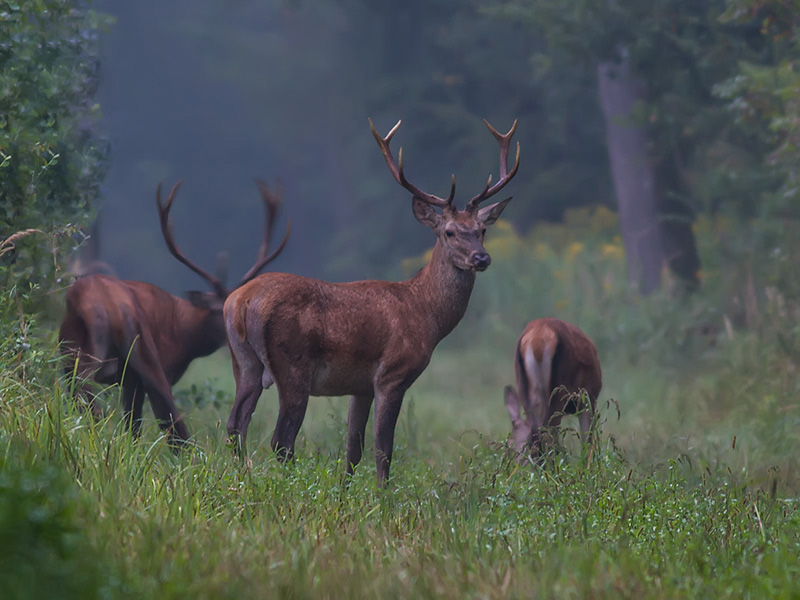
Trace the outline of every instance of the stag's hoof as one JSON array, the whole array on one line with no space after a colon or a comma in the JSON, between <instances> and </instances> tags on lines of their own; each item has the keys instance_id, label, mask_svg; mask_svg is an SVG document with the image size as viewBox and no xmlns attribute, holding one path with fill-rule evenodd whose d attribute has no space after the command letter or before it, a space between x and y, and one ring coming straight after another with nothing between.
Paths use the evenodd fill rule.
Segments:
<instances>
[{"instance_id":1,"label":"stag's hoof","mask_svg":"<svg viewBox=\"0 0 800 600\"><path fill-rule=\"evenodd\" d=\"M236 457L241 458L244 456L244 443L241 436L237 434L230 434L226 442L226 446L231 449Z\"/></svg>"}]
</instances>

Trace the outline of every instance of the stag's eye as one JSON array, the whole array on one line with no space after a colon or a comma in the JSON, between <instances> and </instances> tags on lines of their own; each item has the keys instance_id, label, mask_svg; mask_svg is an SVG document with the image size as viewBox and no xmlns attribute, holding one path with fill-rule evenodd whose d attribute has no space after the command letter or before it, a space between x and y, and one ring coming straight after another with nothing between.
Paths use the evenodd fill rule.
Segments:
<instances>
[{"instance_id":1,"label":"stag's eye","mask_svg":"<svg viewBox=\"0 0 800 600\"><path fill-rule=\"evenodd\" d=\"M445 233L448 238L451 238L455 236L455 232L451 230L445 230Z\"/></svg>"},{"instance_id":2,"label":"stag's eye","mask_svg":"<svg viewBox=\"0 0 800 600\"><path fill-rule=\"evenodd\" d=\"M485 236L486 232L486 228L483 228L481 231L481 235L484 236Z\"/></svg>"}]
</instances>

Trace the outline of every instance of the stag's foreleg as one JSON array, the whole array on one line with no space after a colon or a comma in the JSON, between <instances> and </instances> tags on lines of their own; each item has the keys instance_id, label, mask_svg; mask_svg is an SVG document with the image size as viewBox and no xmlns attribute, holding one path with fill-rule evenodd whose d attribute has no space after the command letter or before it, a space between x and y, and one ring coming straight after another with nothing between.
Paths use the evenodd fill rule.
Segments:
<instances>
[{"instance_id":1,"label":"stag's foreleg","mask_svg":"<svg viewBox=\"0 0 800 600\"><path fill-rule=\"evenodd\" d=\"M140 380L137 377L135 380L123 386L122 393L123 415L124 421L129 428L133 437L140 438L143 414L142 416L145 393L144 388Z\"/></svg>"},{"instance_id":2,"label":"stag's foreleg","mask_svg":"<svg viewBox=\"0 0 800 600\"><path fill-rule=\"evenodd\" d=\"M190 437L189 431L176 406L172 395L171 386L162 368L154 342L149 334L142 332L130 352L130 359L127 368L133 370L138 376L145 392L150 400L151 408L159 425L167 434L170 445L177 448L183 445Z\"/></svg>"},{"instance_id":3,"label":"stag's foreleg","mask_svg":"<svg viewBox=\"0 0 800 600\"><path fill-rule=\"evenodd\" d=\"M351 396L348 417L348 428L346 454L347 470L347 475L352 475L354 468L361 460L365 444L365 435L366 427L373 401L373 395L368 396Z\"/></svg>"},{"instance_id":4,"label":"stag's foreleg","mask_svg":"<svg viewBox=\"0 0 800 600\"><path fill-rule=\"evenodd\" d=\"M375 397L376 401L374 424L375 448L378 484L384 485L389 476L390 466L392 458L394 435L397 422L402 405L405 389L389 388L388 390L377 392Z\"/></svg>"}]
</instances>

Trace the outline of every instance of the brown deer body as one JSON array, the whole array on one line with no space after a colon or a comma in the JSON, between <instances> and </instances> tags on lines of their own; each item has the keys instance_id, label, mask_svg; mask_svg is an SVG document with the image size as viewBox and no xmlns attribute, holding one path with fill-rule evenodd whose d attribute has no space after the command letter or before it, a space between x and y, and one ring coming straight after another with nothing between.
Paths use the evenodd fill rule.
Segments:
<instances>
[{"instance_id":1,"label":"brown deer body","mask_svg":"<svg viewBox=\"0 0 800 600\"><path fill-rule=\"evenodd\" d=\"M284 459L292 457L296 437L304 418L309 396L350 395L346 457L348 474L362 458L365 430L373 400L376 405L374 425L378 482L384 482L389 474L395 428L405 392L427 367L435 346L459 323L467 307L477 271L484 271L491 261L483 246L485 228L496 220L510 199L479 209L477 204L498 191L515 175L519 162L519 148L514 168L509 174L506 170L508 147L516 125L504 136L491 129L501 147L501 180L494 186L489 185L462 210L453 207L454 181L448 200L426 194L408 182L402 172L402 150L398 168L388 146L399 124L384 139L372 131L396 180L413 194L412 205L416 219L432 228L438 237L429 263L412 279L400 282L372 281L332 283L281 273L264 274L234 292L225 303L224 312L236 383L236 398L228 424L228 433L238 440L237 449L243 449L248 427L262 389L276 382L279 399L279 415L270 446Z\"/></svg>"},{"instance_id":2,"label":"brown deer body","mask_svg":"<svg viewBox=\"0 0 800 600\"><path fill-rule=\"evenodd\" d=\"M149 283L122 280L106 275L90 275L76 279L66 294L66 312L61 324L59 338L63 354L70 359L65 368L68 374L75 373L81 381L76 386L75 392L86 392L88 378L104 384L118 383L122 389L123 415L135 435L139 435L145 393L149 398L153 412L160 426L168 433L171 443L180 444L189 438L189 431L175 406L171 389L194 359L211 354L225 343L226 336L222 315L222 305L228 293L220 278L210 275L189 261L174 244L168 214L180 181L173 189L165 205L161 204L160 187L157 196L162 231L171 253L210 283L216 291L210 293L190 292L190 301L176 297ZM270 232L279 201L262 182L258 182L267 211L265 235L259 258L240 284L249 281L281 251L287 241L288 235L274 253L267 254ZM99 417L101 412L89 393L85 396L94 415Z\"/></svg>"},{"instance_id":3,"label":"brown deer body","mask_svg":"<svg viewBox=\"0 0 800 600\"><path fill-rule=\"evenodd\" d=\"M511 444L519 454L527 448L536 456L547 446L548 429L558 429L563 415L578 414L583 443L588 443L597 399L602 387L602 374L595 345L578 327L556 318L544 318L531 321L520 336L516 346L514 360L517 388L505 386L505 403L512 422ZM584 394L588 399L588 406L583 402Z\"/></svg>"}]
</instances>

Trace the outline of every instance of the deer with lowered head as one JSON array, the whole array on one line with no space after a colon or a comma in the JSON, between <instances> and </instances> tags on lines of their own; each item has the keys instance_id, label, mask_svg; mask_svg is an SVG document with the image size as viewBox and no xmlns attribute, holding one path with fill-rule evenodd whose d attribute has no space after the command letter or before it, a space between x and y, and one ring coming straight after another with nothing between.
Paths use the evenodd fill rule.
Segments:
<instances>
[{"instance_id":1,"label":"deer with lowered head","mask_svg":"<svg viewBox=\"0 0 800 600\"><path fill-rule=\"evenodd\" d=\"M270 445L283 461L292 457L297 434L304 419L309 396L350 396L346 450L347 474L351 474L363 456L365 430L371 407L375 401L374 433L378 483L384 483L389 475L395 428L405 393L428 365L434 348L463 319L478 271L486 270L491 260L483 245L486 228L497 220L511 198L482 208L478 205L501 190L516 175L519 164L519 144L513 169L507 172L508 148L517 123L504 136L486 123L500 147L500 180L493 185L491 176L484 189L459 210L454 204L455 180L453 176L449 197L444 199L422 191L407 180L403 171L402 148L396 163L389 145L401 122L382 138L370 120L372 132L395 180L412 195L412 209L417 220L433 230L437 238L429 263L408 281L394 282L369 280L344 283L332 283L284 273L265 273L233 292L225 303L224 313L236 387L235 401L227 426L237 452L243 452L248 426L262 390L276 383L280 409Z\"/></svg>"},{"instance_id":2,"label":"deer with lowered head","mask_svg":"<svg viewBox=\"0 0 800 600\"><path fill-rule=\"evenodd\" d=\"M79 277L66 293L66 312L61 324L59 338L63 354L69 359L65 368L67 373L78 375L75 392L84 395L89 408L97 418L103 414L88 391L88 380L92 378L101 384L117 384L121 386L124 418L135 436L139 436L145 394L149 397L152 410L161 428L166 431L171 445L179 446L189 439L190 433L175 405L171 389L194 359L211 354L225 343L226 337L221 308L230 291L224 284L224 275L212 275L188 259L176 245L171 228L170 210L181 181L172 188L166 202L162 204L160 183L156 197L162 234L172 255L208 282L213 292L188 292L188 301L172 295L150 283L121 280L111 276L97 274ZM265 184L256 180L267 212L263 240L257 259L236 287L247 283L281 252L287 242L289 233L272 253L268 251L274 220L280 204L280 197Z\"/></svg>"},{"instance_id":3,"label":"deer with lowered head","mask_svg":"<svg viewBox=\"0 0 800 600\"><path fill-rule=\"evenodd\" d=\"M553 432L558 428L564 415L578 414L582 443L588 443L598 396L602 387L602 373L595 345L578 327L556 318L541 318L529 322L515 345L514 363L517 387L505 386L505 404L512 422L511 445L520 456L528 449L535 458L546 448Z\"/></svg>"}]
</instances>

